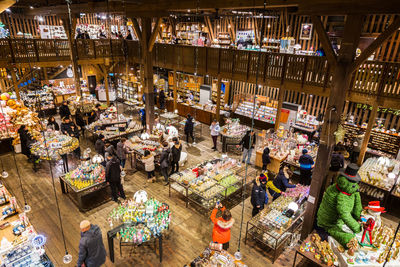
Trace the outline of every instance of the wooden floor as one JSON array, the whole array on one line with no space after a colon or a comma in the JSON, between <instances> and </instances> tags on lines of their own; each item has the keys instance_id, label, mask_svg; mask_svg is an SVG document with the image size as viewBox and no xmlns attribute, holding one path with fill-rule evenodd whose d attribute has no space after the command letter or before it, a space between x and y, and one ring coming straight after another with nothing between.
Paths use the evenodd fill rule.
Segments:
<instances>
[{"instance_id":1,"label":"wooden floor","mask_svg":"<svg viewBox=\"0 0 400 267\"><path fill-rule=\"evenodd\" d=\"M164 242L164 258L161 264L153 249L143 246L133 251L123 250L123 257L119 257L119 249L115 240L115 250L116 260L114 264L107 258L106 266L183 266L199 255L211 240L212 224L209 218L198 213L194 207L185 208L184 201L174 192L170 198L168 194L168 187L163 186L161 177L159 182L152 184L146 184L145 172L141 171L134 173L130 170L125 180L125 191L128 197L133 195L138 189L144 189L151 195L164 202L168 203L172 212L171 232ZM65 253L59 223L49 166L47 162L42 162L42 168L36 173L32 170L32 166L27 161L25 156L19 154L16 158L28 204L32 206L32 211L28 215L37 231L47 237L46 252L56 266L65 266L62 262L62 257ZM67 196L62 195L59 182L57 177L61 174L61 162L53 168L55 187L60 206L67 248L69 253L73 255L73 262L66 266L75 266L78 253L78 246L80 237L79 224L81 220L88 219L101 227L105 246L107 250L106 233L110 228L106 220L109 212L118 205L111 201L99 207L84 213L80 212ZM292 266L294 252L289 247L274 264L269 260L270 254L255 246L243 244L246 227L246 223L251 217L250 197L245 202L241 249L244 262L249 266ZM186 167L189 167L220 154L211 150L211 139L208 133L208 127L204 126L202 138L195 147L184 144L184 149L189 155ZM23 198L12 155L11 153L0 157L10 175L4 182L9 190L17 197L19 203L23 204ZM232 231L232 237L229 250L232 254L237 250L239 237L242 206L240 204L231 210L236 221ZM93 144L89 140L84 140L81 146L85 147L89 146L93 148ZM71 162L71 166L77 162ZM70 166L70 170L74 167Z\"/></svg>"}]
</instances>

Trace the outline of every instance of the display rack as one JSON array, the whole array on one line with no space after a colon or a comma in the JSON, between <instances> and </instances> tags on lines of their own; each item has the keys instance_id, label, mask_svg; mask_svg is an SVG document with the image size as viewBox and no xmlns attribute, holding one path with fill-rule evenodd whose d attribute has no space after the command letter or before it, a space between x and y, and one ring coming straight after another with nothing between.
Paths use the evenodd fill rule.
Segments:
<instances>
[{"instance_id":1,"label":"display rack","mask_svg":"<svg viewBox=\"0 0 400 267\"><path fill-rule=\"evenodd\" d=\"M255 216L247 222L245 241L246 244L248 237L257 242L273 250L273 254L272 261L274 262L279 255L285 248L292 235L302 226L304 214L305 214L307 193L306 195L294 197L281 196ZM289 204L293 202L297 203L299 207L297 211L289 211Z\"/></svg>"},{"instance_id":2,"label":"display rack","mask_svg":"<svg viewBox=\"0 0 400 267\"><path fill-rule=\"evenodd\" d=\"M379 132L372 129L368 147L372 149L382 151L396 157L399 151L400 145L400 136L397 134L388 133L384 132ZM346 130L345 137L345 143L351 143L352 145L355 136L359 130L365 132L365 128L350 124L346 123L343 125Z\"/></svg>"},{"instance_id":3,"label":"display rack","mask_svg":"<svg viewBox=\"0 0 400 267\"><path fill-rule=\"evenodd\" d=\"M21 98L24 102L25 106L29 107L37 112L38 112L40 117L46 116L53 115L57 113L54 100L54 96L52 92L49 90L43 89L39 89L41 90L30 90L25 92L21 92Z\"/></svg>"},{"instance_id":4,"label":"display rack","mask_svg":"<svg viewBox=\"0 0 400 267\"><path fill-rule=\"evenodd\" d=\"M227 32L219 32L218 35L217 40L218 38L218 44L220 48L230 48L231 44L231 38L229 33Z\"/></svg>"},{"instance_id":5,"label":"display rack","mask_svg":"<svg viewBox=\"0 0 400 267\"><path fill-rule=\"evenodd\" d=\"M117 90L117 98L124 101L132 101L136 100L138 95L138 91L139 85L141 83L129 81L118 79Z\"/></svg>"}]
</instances>

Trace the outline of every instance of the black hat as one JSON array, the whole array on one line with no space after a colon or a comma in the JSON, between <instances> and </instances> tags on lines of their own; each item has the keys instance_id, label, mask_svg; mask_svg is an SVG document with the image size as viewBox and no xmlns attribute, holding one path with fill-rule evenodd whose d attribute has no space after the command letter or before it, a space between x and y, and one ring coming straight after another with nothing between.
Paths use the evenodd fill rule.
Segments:
<instances>
[{"instance_id":1,"label":"black hat","mask_svg":"<svg viewBox=\"0 0 400 267\"><path fill-rule=\"evenodd\" d=\"M343 168L340 172L341 175L345 177L350 181L355 182L360 182L361 180L361 178L359 174L358 175L359 166L356 164L352 163L348 165L344 171Z\"/></svg>"},{"instance_id":2,"label":"black hat","mask_svg":"<svg viewBox=\"0 0 400 267\"><path fill-rule=\"evenodd\" d=\"M98 139L102 139L106 137L102 134L101 133L98 137L100 138Z\"/></svg>"}]
</instances>

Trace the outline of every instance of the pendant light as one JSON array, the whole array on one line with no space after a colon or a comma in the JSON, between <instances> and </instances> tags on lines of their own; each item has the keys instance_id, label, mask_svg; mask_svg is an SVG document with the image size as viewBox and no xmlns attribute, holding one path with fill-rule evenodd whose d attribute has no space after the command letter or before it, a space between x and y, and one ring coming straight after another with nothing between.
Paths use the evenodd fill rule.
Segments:
<instances>
[{"instance_id":1,"label":"pendant light","mask_svg":"<svg viewBox=\"0 0 400 267\"><path fill-rule=\"evenodd\" d=\"M10 175L7 173L9 172L5 171L3 163L3 160L1 159L0 158L2 167L2 173L1 171L0 177L5 179L6 178Z\"/></svg>"}]
</instances>

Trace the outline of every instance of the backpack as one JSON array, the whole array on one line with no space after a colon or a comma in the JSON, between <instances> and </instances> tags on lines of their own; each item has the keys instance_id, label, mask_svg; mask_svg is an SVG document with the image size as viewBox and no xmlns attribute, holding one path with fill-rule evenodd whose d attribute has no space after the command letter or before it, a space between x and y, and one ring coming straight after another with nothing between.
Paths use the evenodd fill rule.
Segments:
<instances>
[{"instance_id":1,"label":"backpack","mask_svg":"<svg viewBox=\"0 0 400 267\"><path fill-rule=\"evenodd\" d=\"M341 167L341 158L339 154L333 154L331 160L331 169L335 170L339 170Z\"/></svg>"}]
</instances>

